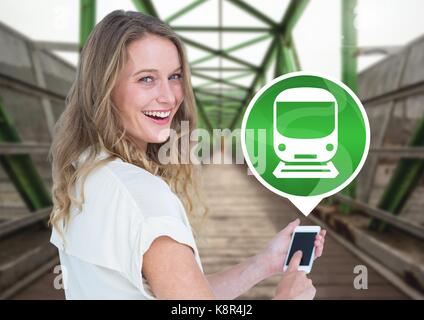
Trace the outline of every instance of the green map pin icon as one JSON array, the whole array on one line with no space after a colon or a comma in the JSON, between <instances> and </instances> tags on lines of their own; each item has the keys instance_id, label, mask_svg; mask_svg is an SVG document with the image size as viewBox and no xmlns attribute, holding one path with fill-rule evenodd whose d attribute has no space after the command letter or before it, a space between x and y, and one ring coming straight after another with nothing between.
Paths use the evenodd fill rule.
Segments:
<instances>
[{"instance_id":1,"label":"green map pin icon","mask_svg":"<svg viewBox=\"0 0 424 320\"><path fill-rule=\"evenodd\" d=\"M370 131L368 118L362 104L356 95L340 81L321 75L304 72L294 72L276 78L259 90L249 104L243 118L241 135L243 154L251 172L268 190L289 199L306 217L323 198L333 195L343 189L357 176L367 158L370 141Z\"/></svg>"}]
</instances>

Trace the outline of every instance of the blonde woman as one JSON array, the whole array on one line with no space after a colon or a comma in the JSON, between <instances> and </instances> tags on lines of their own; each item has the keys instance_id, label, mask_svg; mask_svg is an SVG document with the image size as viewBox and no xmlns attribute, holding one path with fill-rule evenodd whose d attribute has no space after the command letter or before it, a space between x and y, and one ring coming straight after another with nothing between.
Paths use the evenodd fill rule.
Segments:
<instances>
[{"instance_id":1,"label":"blonde woman","mask_svg":"<svg viewBox=\"0 0 424 320\"><path fill-rule=\"evenodd\" d=\"M159 158L159 150L170 138L171 129L182 139L181 122L188 121L190 134L196 125L196 110L185 49L177 35L165 24L158 19L135 12L114 11L108 15L95 27L82 51L76 78L67 98L67 107L57 123L51 154L53 173L53 194L54 206L50 221L53 228L51 241L59 249L66 299L234 299L257 283L281 270L292 230L300 221L295 221L277 235L263 252L228 270L207 276L203 271L188 215L193 216L203 210L196 189L196 171L191 164L162 164ZM312 298L316 292L310 280L294 266L282 276L275 298ZM316 238L316 255L321 256L324 242L324 233ZM179 151L177 142L171 147ZM301 258L297 255L294 264Z\"/></svg>"}]
</instances>

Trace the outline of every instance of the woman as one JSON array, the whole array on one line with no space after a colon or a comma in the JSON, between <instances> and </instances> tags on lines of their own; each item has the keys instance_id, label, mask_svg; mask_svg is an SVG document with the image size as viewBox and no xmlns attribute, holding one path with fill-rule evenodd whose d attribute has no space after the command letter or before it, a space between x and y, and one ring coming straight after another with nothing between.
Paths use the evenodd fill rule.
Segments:
<instances>
[{"instance_id":1,"label":"woman","mask_svg":"<svg viewBox=\"0 0 424 320\"><path fill-rule=\"evenodd\" d=\"M195 128L196 110L187 59L182 43L174 32L158 19L135 12L114 11L108 15L95 27L82 51L76 78L68 96L66 109L57 123L56 132L51 151L53 174L53 192L54 206L50 221L53 226L51 242L58 247L67 299L231 299L240 295L258 282L282 270L282 266L292 231L300 221L293 221L273 239L264 251L229 270L208 276L204 275L186 211L193 216L201 208L195 182L195 171L192 164L162 164L159 158L159 150L169 139L172 129L182 138L181 122L189 121L189 133ZM285 273L277 290L275 298L313 298L315 291L310 280L295 268L300 258L297 254L291 269ZM324 240L324 233L316 238L316 256L321 256ZM181 158L177 144L172 144L173 151Z\"/></svg>"}]
</instances>

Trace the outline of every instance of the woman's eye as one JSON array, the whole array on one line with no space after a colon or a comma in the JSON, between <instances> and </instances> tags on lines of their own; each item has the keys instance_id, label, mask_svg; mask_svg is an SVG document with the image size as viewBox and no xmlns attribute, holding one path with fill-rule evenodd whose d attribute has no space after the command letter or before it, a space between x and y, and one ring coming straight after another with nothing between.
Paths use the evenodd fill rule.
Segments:
<instances>
[{"instance_id":1,"label":"woman's eye","mask_svg":"<svg viewBox=\"0 0 424 320\"><path fill-rule=\"evenodd\" d=\"M170 79L173 80L178 80L182 78L182 75L178 73L179 74L175 74L171 75Z\"/></svg>"},{"instance_id":2,"label":"woman's eye","mask_svg":"<svg viewBox=\"0 0 424 320\"><path fill-rule=\"evenodd\" d=\"M151 83L153 80L154 79L150 76L145 76L147 77L143 77L138 81L146 83Z\"/></svg>"}]
</instances>

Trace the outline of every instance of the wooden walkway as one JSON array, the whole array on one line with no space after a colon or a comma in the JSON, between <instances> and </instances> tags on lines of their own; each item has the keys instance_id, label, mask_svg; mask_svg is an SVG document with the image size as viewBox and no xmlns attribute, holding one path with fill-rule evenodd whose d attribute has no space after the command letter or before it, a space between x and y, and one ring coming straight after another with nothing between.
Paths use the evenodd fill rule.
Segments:
<instances>
[{"instance_id":1,"label":"wooden walkway","mask_svg":"<svg viewBox=\"0 0 424 320\"><path fill-rule=\"evenodd\" d=\"M259 252L274 235L299 215L293 206L283 198L276 195L269 191L258 182L255 177L246 174L246 167L239 165L211 165L205 169L204 182L209 204L212 210L205 231L205 243L198 244L204 268L206 273L211 273L221 270L239 262L246 258ZM405 295L368 266L368 290L356 290L353 286L354 275L353 270L355 265L366 265L333 239L327 235L325 249L322 257L315 261L311 276L317 291L316 299L406 299ZM268 299L273 297L280 276L276 276L262 282L241 297L241 299ZM301 218L301 225L313 224L305 218Z\"/></svg>"},{"instance_id":2,"label":"wooden walkway","mask_svg":"<svg viewBox=\"0 0 424 320\"><path fill-rule=\"evenodd\" d=\"M260 251L274 235L292 220L299 216L291 204L284 199L272 193L265 188L253 177L246 174L246 167L233 165L208 165L204 171L204 184L208 201L212 211L204 228L204 239L198 242L202 262L206 273L212 273L227 268ZM385 279L380 276L368 266L368 275L369 281L367 290L354 290L353 283L355 275L353 271L355 265L367 265L359 260L328 235L323 256L315 262L311 276L317 289L317 299L403 299L407 297L394 287ZM13 298L18 299L63 299L63 292L53 289L52 283L55 275L49 272ZM240 299L268 299L273 297L279 277L275 276L262 282L243 295ZM306 218L302 218L302 224L311 224Z\"/></svg>"}]
</instances>

